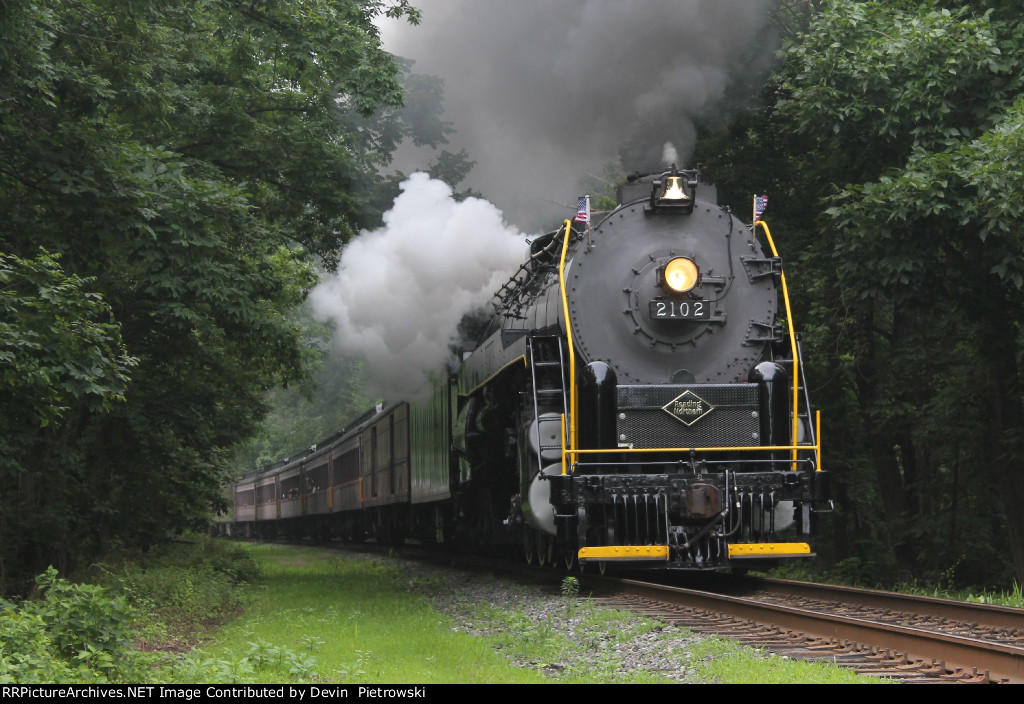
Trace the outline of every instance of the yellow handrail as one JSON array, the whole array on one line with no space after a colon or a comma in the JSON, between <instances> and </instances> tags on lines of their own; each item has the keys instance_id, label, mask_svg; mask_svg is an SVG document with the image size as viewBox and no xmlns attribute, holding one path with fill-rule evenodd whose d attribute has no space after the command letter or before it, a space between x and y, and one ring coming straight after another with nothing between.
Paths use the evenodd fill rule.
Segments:
<instances>
[{"instance_id":1,"label":"yellow handrail","mask_svg":"<svg viewBox=\"0 0 1024 704\"><path fill-rule=\"evenodd\" d=\"M569 416L569 453L574 452L577 444L577 395L575 369L575 360L573 338L566 288L565 275L565 264L571 233L571 221L567 219L564 222L565 231L559 265L559 280L567 342L567 348L569 359L569 379L570 393ZM563 420L563 460L562 473L565 474L565 451L564 447L565 437Z\"/></svg>"},{"instance_id":2,"label":"yellow handrail","mask_svg":"<svg viewBox=\"0 0 1024 704\"><path fill-rule=\"evenodd\" d=\"M748 446L691 447L644 448L584 449L577 449L573 451L573 455L592 454L620 454L643 453L688 452L692 451L699 452L768 451L779 451L790 450L795 452L800 450L817 451L818 445L794 445Z\"/></svg>"},{"instance_id":3,"label":"yellow handrail","mask_svg":"<svg viewBox=\"0 0 1024 704\"><path fill-rule=\"evenodd\" d=\"M799 403L798 382L799 376L797 347L787 284L784 272L780 272L781 284L791 347L793 386L792 437L795 441L798 436L798 415ZM754 223L754 228L760 225L764 231L773 256L778 257L779 255L767 224L763 220L759 220ZM796 451L793 450L791 459L796 461ZM792 468L796 469L795 463Z\"/></svg>"},{"instance_id":4,"label":"yellow handrail","mask_svg":"<svg viewBox=\"0 0 1024 704\"><path fill-rule=\"evenodd\" d=\"M799 399L798 384L799 378L798 357L792 311L784 272L780 272L783 297L785 308L791 348L793 385L792 445L694 448L619 448L612 451L620 453L685 452L791 450L792 469L796 470L799 449L813 450L817 459L816 470L820 471L820 410L817 414L814 445L797 445L799 417ZM568 447L566 447L565 414L561 419L562 455L562 475L567 474L566 458L569 457L569 466L575 466L577 455L607 453L609 449L579 449L577 445L578 429L577 418L578 402L575 369L575 355L565 280L565 264L571 232L571 221L567 219L563 222L565 231L558 270L569 360L569 380L570 390ZM760 220L755 223L763 228L773 256L779 256L767 224Z\"/></svg>"},{"instance_id":5,"label":"yellow handrail","mask_svg":"<svg viewBox=\"0 0 1024 704\"><path fill-rule=\"evenodd\" d=\"M567 455L565 443L566 414L562 413L560 416L561 450L561 473L564 477L567 474L566 469L566 455Z\"/></svg>"},{"instance_id":6,"label":"yellow handrail","mask_svg":"<svg viewBox=\"0 0 1024 704\"><path fill-rule=\"evenodd\" d=\"M821 457L821 430L820 426L821 420L821 413L819 409L816 413L816 426L815 437L816 471L821 471L822 462Z\"/></svg>"}]
</instances>

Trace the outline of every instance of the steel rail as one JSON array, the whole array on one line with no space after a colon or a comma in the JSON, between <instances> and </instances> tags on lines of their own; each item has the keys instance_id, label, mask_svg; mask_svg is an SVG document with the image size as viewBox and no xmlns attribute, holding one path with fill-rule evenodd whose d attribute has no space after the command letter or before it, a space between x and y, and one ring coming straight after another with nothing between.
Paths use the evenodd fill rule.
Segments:
<instances>
[{"instance_id":1,"label":"steel rail","mask_svg":"<svg viewBox=\"0 0 1024 704\"><path fill-rule=\"evenodd\" d=\"M1024 609L988 604L973 603L920 595L910 595L884 591L766 578L747 578L751 586L762 585L773 592L823 600L836 600L874 608L910 611L922 616L926 615L979 624L984 627L1018 629L1024 632Z\"/></svg>"},{"instance_id":2,"label":"steel rail","mask_svg":"<svg viewBox=\"0 0 1024 704\"><path fill-rule=\"evenodd\" d=\"M627 593L655 600L727 614L734 617L753 620L809 635L841 641L846 640L901 652L916 660L941 659L950 667L967 670L984 668L992 679L1024 684L1024 649L980 640L880 622L758 602L749 599L625 579L618 582Z\"/></svg>"}]
</instances>

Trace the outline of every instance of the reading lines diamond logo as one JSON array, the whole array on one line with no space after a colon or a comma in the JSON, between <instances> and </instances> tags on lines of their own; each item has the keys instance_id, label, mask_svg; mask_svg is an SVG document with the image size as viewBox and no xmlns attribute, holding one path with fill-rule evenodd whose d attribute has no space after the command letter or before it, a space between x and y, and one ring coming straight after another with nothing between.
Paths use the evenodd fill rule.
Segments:
<instances>
[{"instance_id":1,"label":"reading lines diamond logo","mask_svg":"<svg viewBox=\"0 0 1024 704\"><path fill-rule=\"evenodd\" d=\"M687 426L691 426L715 408L688 389L661 408L671 416Z\"/></svg>"}]
</instances>

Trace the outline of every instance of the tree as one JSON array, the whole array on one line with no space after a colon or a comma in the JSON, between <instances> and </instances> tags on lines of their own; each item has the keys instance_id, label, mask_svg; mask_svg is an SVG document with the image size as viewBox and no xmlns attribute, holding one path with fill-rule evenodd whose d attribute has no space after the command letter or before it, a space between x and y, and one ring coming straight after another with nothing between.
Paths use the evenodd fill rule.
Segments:
<instances>
[{"instance_id":1,"label":"tree","mask_svg":"<svg viewBox=\"0 0 1024 704\"><path fill-rule=\"evenodd\" d=\"M909 568L918 552L949 562L976 553L997 564L999 551L968 543L941 524L955 504L952 492L960 492L979 506L995 504L1001 510L1019 581L1024 581L1024 526L1017 522L1014 498L1020 498L1020 453L1011 439L1021 432L1017 321L1007 313L1019 298L1006 259L1020 254L1006 238L997 249L989 239L992 222L977 206L979 166L990 169L992 162L976 161L1015 121L1013 104L1020 91L1024 50L1018 17L964 7L953 10L851 3L824 14L831 40L827 51L823 40L794 51L793 95L788 109L806 132L830 129L841 154L848 155L859 178L835 194L825 215L840 236L834 244L838 280L850 284L860 322L872 321L860 336L877 356L864 360L861 398L877 411L878 428L869 439L887 519L896 530L908 529L901 559ZM1019 227L1020 217L1001 208L996 211L1005 227ZM1004 488L998 497L978 488L994 483ZM935 549L939 534L953 550ZM944 350L951 354L923 354L924 350ZM947 411L953 398L958 414ZM1012 166L1004 181L1013 183Z\"/></svg>"},{"instance_id":2,"label":"tree","mask_svg":"<svg viewBox=\"0 0 1024 704\"><path fill-rule=\"evenodd\" d=\"M1001 558L1010 547L1018 581L1024 582L1024 529L1016 508L1021 497L1022 342L1020 329L1021 243L1019 136L1024 40L1018 3L950 2L948 10L914 1L880 3L846 0L827 4L783 54L781 69L764 94L765 108L732 127L734 171L754 162L774 164L773 212L794 229L798 255L791 287L802 295L812 376L829 385L826 436L843 508L836 525L839 551L916 575L952 572L959 562L961 580L994 581L1007 578Z\"/></svg>"},{"instance_id":3,"label":"tree","mask_svg":"<svg viewBox=\"0 0 1024 704\"><path fill-rule=\"evenodd\" d=\"M1001 488L988 498L1001 509L1018 581L1024 581L1024 524L1016 508L1024 497L1024 393L1024 338L1019 311L1024 309L1024 243L1020 241L1024 171L1015 167L1022 144L1024 104L1016 103L1003 112L1003 120L975 139L937 151L915 149L902 169L863 186L851 187L837 194L829 215L848 236L841 248L849 271L840 273L847 278L864 275L865 251L876 263L874 296L890 299L901 317L911 319L901 330L892 329L900 336L933 342L932 349L948 349L948 358L930 362L929 373L920 377L915 406L906 409L914 450L935 463L958 464L961 472L972 480ZM932 333L923 338L914 328Z\"/></svg>"},{"instance_id":4,"label":"tree","mask_svg":"<svg viewBox=\"0 0 1024 704\"><path fill-rule=\"evenodd\" d=\"M4 253L0 414L6 455L0 473L0 552L4 557L0 586L17 585L49 563L70 568L116 541L141 545L193 524L217 502L229 447L253 431L265 411L264 390L301 378L304 354L299 326L288 315L315 280L311 255L331 265L342 242L380 215L362 207L384 183L377 173L400 136L385 122L368 121L382 105L401 104L397 65L381 47L373 19L381 13L419 17L403 0L271 0L256 4L232 0L188 0L172 4L145 0L77 0L58 4L39 0L5 0L0 16L0 158L0 253Z\"/></svg>"},{"instance_id":5,"label":"tree","mask_svg":"<svg viewBox=\"0 0 1024 704\"><path fill-rule=\"evenodd\" d=\"M0 378L8 394L8 403L17 408L33 427L45 428L60 423L72 406L79 403L94 411L108 411L114 403L122 401L131 369L138 362L126 354L118 325L110 323L111 311L101 297L82 290L92 282L63 272L58 257L41 249L33 259L22 259L14 255L0 255L0 363ZM6 415L0 418L0 428L7 429L15 419Z\"/></svg>"},{"instance_id":6,"label":"tree","mask_svg":"<svg viewBox=\"0 0 1024 704\"><path fill-rule=\"evenodd\" d=\"M334 332L333 326L315 321L307 304L293 314L302 326L311 358L305 367L311 372L301 383L285 388L273 388L265 395L269 411L257 434L240 444L233 460L234 474L238 476L290 456L338 432L373 405L375 401L364 395L365 375L362 362L342 357L330 345Z\"/></svg>"}]
</instances>

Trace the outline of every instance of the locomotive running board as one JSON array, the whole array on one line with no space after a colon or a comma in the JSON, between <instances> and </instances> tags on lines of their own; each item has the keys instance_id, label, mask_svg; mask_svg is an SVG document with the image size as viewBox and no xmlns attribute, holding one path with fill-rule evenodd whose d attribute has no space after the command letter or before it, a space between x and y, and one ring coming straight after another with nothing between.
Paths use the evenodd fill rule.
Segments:
<instances>
[{"instance_id":1,"label":"locomotive running board","mask_svg":"<svg viewBox=\"0 0 1024 704\"><path fill-rule=\"evenodd\" d=\"M808 543L754 543L752 544L728 544L728 559L752 559L770 557L816 557L811 551Z\"/></svg>"},{"instance_id":2,"label":"locomotive running board","mask_svg":"<svg viewBox=\"0 0 1024 704\"><path fill-rule=\"evenodd\" d=\"M619 560L648 561L669 560L669 549L667 545L642 545L640 546L608 546L586 547L579 549L578 558L579 562L596 561L610 561Z\"/></svg>"}]
</instances>

